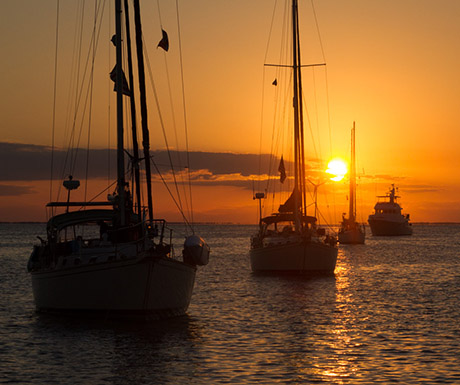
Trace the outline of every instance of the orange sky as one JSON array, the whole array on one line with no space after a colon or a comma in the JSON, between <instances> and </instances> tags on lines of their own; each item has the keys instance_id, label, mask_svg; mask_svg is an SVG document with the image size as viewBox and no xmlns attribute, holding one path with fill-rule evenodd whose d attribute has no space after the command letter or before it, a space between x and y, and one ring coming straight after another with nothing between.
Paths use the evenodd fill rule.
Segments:
<instances>
[{"instance_id":1,"label":"orange sky","mask_svg":"<svg viewBox=\"0 0 460 385\"><path fill-rule=\"evenodd\" d=\"M320 152L314 155L310 144L306 143L310 158L320 156L325 160L333 156L349 157L350 128L356 120L357 154L359 174L358 209L364 221L371 212L377 195L384 194L392 182L399 186L404 211L410 213L413 221L460 221L460 165L458 113L460 107L459 80L460 49L458 45L460 2L453 0L417 0L374 2L366 0L343 2L323 0L314 2L328 69L316 69L316 88L319 114L313 121L315 136L320 131ZM195 151L244 154L258 154L261 122L262 91L265 90L263 153L269 153L273 92L271 84L276 71L262 67L265 60L271 63L279 62L277 51L269 49L265 59L268 36L274 2L237 0L231 1L180 1L182 40L190 149ZM48 146L51 140L56 1L23 0L19 2L4 2L0 16L0 31L2 92L0 96L0 142ZM145 39L162 105L167 130L172 126L164 69L167 60L175 102L181 100L175 10L168 1L160 1L161 21L170 38L171 48L167 55L155 48L161 34L157 3L145 3L143 17ZM229 176L223 172L205 185L194 188L195 219L203 221L253 223L257 222L257 207L251 189L222 184L222 179L245 179L238 175ZM0 178L0 221L46 220L44 205L49 197L48 182L22 179ZM108 95L113 87L107 76L113 66L114 52L107 43L113 31L107 22L102 28L99 48L103 55L96 63L95 72L102 85L94 89L92 138L98 148L107 144ZM68 119L66 92L73 46L74 17L79 1L70 5L61 3L60 60L57 125L58 130ZM303 62L319 62L323 60L309 1L300 1ZM320 205L330 221L338 221L347 204L347 183L331 184L320 187ZM149 90L152 149L163 149L164 144L152 95ZM183 149L182 114L179 106L174 113L179 134L179 143L175 143L173 133L169 138L171 145ZM179 219L171 201L161 204L158 214L174 220ZM307 95L313 90L311 73L306 70L304 78ZM58 131L56 145L65 147L64 134ZM163 203L166 193L158 185L157 196ZM6 161L1 167L13 169L19 165ZM105 6L105 13L112 12L113 6L110 0ZM326 92L329 100L329 111L325 108ZM93 6L87 5L86 13L90 14Z\"/></svg>"}]
</instances>

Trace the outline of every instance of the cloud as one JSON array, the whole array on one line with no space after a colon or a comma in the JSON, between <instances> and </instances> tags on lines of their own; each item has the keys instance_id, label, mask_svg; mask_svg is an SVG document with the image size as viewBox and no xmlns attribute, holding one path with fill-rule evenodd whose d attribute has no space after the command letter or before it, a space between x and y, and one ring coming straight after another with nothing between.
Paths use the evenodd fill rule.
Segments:
<instances>
[{"instance_id":1,"label":"cloud","mask_svg":"<svg viewBox=\"0 0 460 385\"><path fill-rule=\"evenodd\" d=\"M151 154L153 162L160 171L163 178L169 183L174 182L174 175L179 184L188 183L188 176L193 185L206 186L224 186L237 187L249 190L262 188L266 187L269 169L273 175L271 178L277 183L279 179L278 172L279 158L268 155L191 151L188 155L184 152L173 150L169 153L164 150L153 150ZM51 172L52 148L45 146L15 143L0 142L0 164L5 165L0 170L0 182L49 180ZM59 180L66 179L70 174L76 179L84 180L88 171L88 178L106 178L109 171L111 179L115 179L116 165L116 150L95 149L88 152L84 149L77 149L69 152L59 148L54 150L53 161L53 178ZM292 190L292 183L288 183L293 177L293 163L285 160L285 165L288 175L288 180L279 187L285 190ZM311 159L307 172L310 178L317 179L320 161ZM156 172L156 168L152 167L152 177L154 181L161 181L161 177ZM186 167L188 161L190 165L190 169ZM23 188L23 193L27 193L27 189ZM85 167L87 158L89 166Z\"/></svg>"},{"instance_id":2,"label":"cloud","mask_svg":"<svg viewBox=\"0 0 460 385\"><path fill-rule=\"evenodd\" d=\"M49 180L52 155L51 147L16 143L0 142L0 161L3 166L0 170L0 181ZM270 155L264 154L259 159L259 155L253 154L220 153L210 152L197 152L190 152L188 157L192 171L207 170L213 175L240 174L244 177L259 174L259 168L267 171L269 162L276 163L278 159L272 159ZM71 173L77 178L82 178L86 171L86 160L88 155L89 165L88 170L90 178L107 177L107 171L109 167L114 173L116 165L116 150L97 149L91 150L88 154L85 149L77 149L68 153L62 149L55 149L53 159L55 174L61 172L64 178ZM163 150L151 151L151 157L162 173L168 173L173 169L178 172L185 169L187 156L184 152L176 151L171 151L170 155L172 162L172 167L167 151ZM66 164L66 172L61 171Z\"/></svg>"},{"instance_id":3,"label":"cloud","mask_svg":"<svg viewBox=\"0 0 460 385\"><path fill-rule=\"evenodd\" d=\"M0 184L0 196L18 196L22 195L33 194L35 191L29 186L24 186L8 185Z\"/></svg>"},{"instance_id":4,"label":"cloud","mask_svg":"<svg viewBox=\"0 0 460 385\"><path fill-rule=\"evenodd\" d=\"M420 185L412 184L409 186L405 186L404 189L405 192L416 193L439 193L445 191L445 189L443 186L435 185L436 186L430 185Z\"/></svg>"},{"instance_id":5,"label":"cloud","mask_svg":"<svg viewBox=\"0 0 460 385\"><path fill-rule=\"evenodd\" d=\"M86 173L86 150L82 149L78 149L69 153L61 149L56 149L52 158L52 148L45 146L14 143L0 142L0 163L2 166L0 169L0 181L24 181L49 180L51 172L51 162L53 159L53 177L59 179L65 179L69 174L73 174L78 178L84 178ZM115 163L112 161L109 163L108 158L115 158L115 154L114 150L91 150L88 157L90 166L88 169L88 178L99 178L106 177L109 164L113 163L111 173L114 177ZM67 165L67 168L63 168L62 165Z\"/></svg>"}]
</instances>

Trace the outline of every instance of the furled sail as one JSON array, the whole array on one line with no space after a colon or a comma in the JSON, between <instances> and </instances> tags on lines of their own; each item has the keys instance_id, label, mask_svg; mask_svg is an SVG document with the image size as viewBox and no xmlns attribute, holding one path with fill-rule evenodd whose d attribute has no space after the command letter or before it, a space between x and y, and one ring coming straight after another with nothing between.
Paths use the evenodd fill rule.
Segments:
<instances>
[{"instance_id":1,"label":"furled sail","mask_svg":"<svg viewBox=\"0 0 460 385\"><path fill-rule=\"evenodd\" d=\"M296 188L295 188L285 203L280 205L278 211L281 213L292 213L296 211L296 207L295 205L297 199L297 211L300 207L301 203L301 196L298 189Z\"/></svg>"}]
</instances>

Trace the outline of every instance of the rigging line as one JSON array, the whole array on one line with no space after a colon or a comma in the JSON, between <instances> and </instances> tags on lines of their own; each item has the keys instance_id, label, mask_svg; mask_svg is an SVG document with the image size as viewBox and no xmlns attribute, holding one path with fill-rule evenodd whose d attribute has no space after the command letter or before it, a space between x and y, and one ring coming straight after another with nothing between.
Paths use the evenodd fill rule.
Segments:
<instances>
[{"instance_id":1,"label":"rigging line","mask_svg":"<svg viewBox=\"0 0 460 385\"><path fill-rule=\"evenodd\" d=\"M180 153L180 145L177 132L177 125L176 121L174 105L173 101L172 92L171 82L169 74L168 63L166 52L163 52L163 54L165 65L166 77L168 88L169 100L171 111L172 127L173 125L174 136L176 144L176 148L179 150L175 153L180 168L182 168L182 161ZM181 174L182 183L183 181L183 175Z\"/></svg>"},{"instance_id":2,"label":"rigging line","mask_svg":"<svg viewBox=\"0 0 460 385\"><path fill-rule=\"evenodd\" d=\"M169 101L171 110L171 115L174 134L177 149L179 150L175 152L180 169L182 167L182 161L179 149L180 147L177 132L177 127L175 115L174 105L172 95L172 91L170 78L169 73L167 57L166 52L163 52L163 55L165 64L166 78L168 86ZM176 192L179 198L181 196L177 187ZM182 182L184 182L183 177L183 173L178 174L181 176ZM179 205L180 203L182 210L183 208L181 200L179 200Z\"/></svg>"},{"instance_id":3,"label":"rigging line","mask_svg":"<svg viewBox=\"0 0 460 385\"><path fill-rule=\"evenodd\" d=\"M281 145L281 151L282 153L284 139L282 127L284 127L285 119L285 108L280 107L279 99L280 100L281 87L283 88L285 93L289 93L290 82L289 81L286 87L285 77L285 71L282 71L281 66L276 66L275 78L278 78L278 85L275 89L275 98L273 116L273 121L271 141L271 147L269 152L268 165L268 176L266 180L266 185L265 190L270 192L270 186L273 184L271 203L271 210L274 211L275 197L277 190L279 193L279 203L281 203L281 194L283 186L279 185L279 189L275 188L277 179L271 177L277 168L275 153L278 153ZM287 37L286 30L287 20L288 22L289 7L286 2L283 15L281 43L278 62L282 63L286 61L284 57L288 52L284 49L287 45L286 41ZM275 1L272 18L275 19L277 5ZM267 48L266 57L268 54L268 44ZM267 203L264 208L269 208ZM275 128L278 126L278 130ZM272 30L272 25L270 30Z\"/></svg>"},{"instance_id":4,"label":"rigging line","mask_svg":"<svg viewBox=\"0 0 460 385\"><path fill-rule=\"evenodd\" d=\"M313 147L313 151L316 157L319 159L319 155L315 140L314 139L313 129L307 104L306 103L306 99L304 93L303 95L303 102L307 120L308 125L311 137L311 142Z\"/></svg>"},{"instance_id":5,"label":"rigging line","mask_svg":"<svg viewBox=\"0 0 460 385\"><path fill-rule=\"evenodd\" d=\"M325 224L329 229L333 230L334 233L336 233L336 232L325 217L319 209L320 208L317 208L317 212L319 215L323 220Z\"/></svg>"},{"instance_id":6,"label":"rigging line","mask_svg":"<svg viewBox=\"0 0 460 385\"><path fill-rule=\"evenodd\" d=\"M327 101L328 119L329 137L330 139L330 153L332 154L332 135L331 124L330 115L329 92L328 81L327 70L327 66L325 66L325 74L326 80L325 78L326 86L326 95ZM319 41L323 59L323 62L326 63L325 53L320 31L315 7L314 2L314 0L311 0L311 4L313 12L316 27Z\"/></svg>"},{"instance_id":7,"label":"rigging line","mask_svg":"<svg viewBox=\"0 0 460 385\"><path fill-rule=\"evenodd\" d=\"M85 101L82 112L81 116L81 120L79 132L78 139L76 143L74 141L72 152L70 148L74 140L75 132L75 128L78 111L81 101L84 89L84 84L87 74L91 56L91 48L94 44L93 50L97 50L97 46L99 42L100 33L102 24L102 21L99 25L97 36L94 32L91 36L90 44L89 46L90 48L87 55L84 69L83 73L82 84L78 97L77 103L75 111L75 116L73 126L72 140L69 144L69 151L73 154L70 165L70 170L71 174L75 171L76 163L77 156L79 151L79 142L80 144L83 128L84 120L88 103L88 97L92 90L91 79L89 82L87 87ZM101 14L101 18L102 20L103 8L101 12L100 7L97 11L96 18L97 20L98 14Z\"/></svg>"},{"instance_id":8,"label":"rigging line","mask_svg":"<svg viewBox=\"0 0 460 385\"><path fill-rule=\"evenodd\" d=\"M55 35L56 33L55 42L55 47L54 70L54 79L53 102L52 129L52 144L51 146L50 183L49 199L52 201L53 184L54 158L55 138L56 116L56 110L57 88L57 83L58 61L58 53L59 31L59 15L60 11L59 7L60 3L58 0L56 2L56 26Z\"/></svg>"},{"instance_id":9,"label":"rigging line","mask_svg":"<svg viewBox=\"0 0 460 385\"><path fill-rule=\"evenodd\" d=\"M75 112L73 122L73 134L74 132L77 116L78 107L80 99L79 96L81 96L81 92L83 89L83 83L84 79L83 77L82 86L79 93L78 87L80 75L81 55L82 51L83 33L84 15L85 11L85 0L82 3L82 10L80 28L80 32L78 42L78 47L77 70L77 76L76 83L77 85L75 97ZM71 163L70 168L73 169L72 160L75 160L75 156L71 158ZM72 142L75 136L71 135L71 140ZM76 145L74 144L73 148Z\"/></svg>"},{"instance_id":10,"label":"rigging line","mask_svg":"<svg viewBox=\"0 0 460 385\"><path fill-rule=\"evenodd\" d=\"M285 122L286 110L286 104L284 104L284 107L280 107L278 101L280 99L279 95L281 92L277 87L275 94L275 108L273 120L272 142L270 151L269 170L269 176L273 172L272 166L276 171L276 166L274 156L274 151L278 152L281 140L281 150L283 150L285 136L282 135L282 128L278 129L276 141L275 140L275 131L277 118L279 120L279 124L281 128ZM290 16L290 7L287 1L284 8L283 19L281 30L282 32L281 41L282 43L280 49L278 63L288 62L289 53L286 47L289 46L287 37L291 35L288 33ZM289 82L282 81L281 83L285 84L284 89L284 93L288 95L292 87L292 79L293 75L292 71L289 71ZM281 66L277 66L277 75L279 78L283 74L282 78L286 79L285 71L282 71ZM290 114L288 114L288 122L287 126L290 127ZM290 99L289 96L284 96L285 103ZM267 190L269 186L269 178L267 181ZM281 204L281 193L279 197ZM280 193L281 191L281 185L280 187Z\"/></svg>"},{"instance_id":11,"label":"rigging line","mask_svg":"<svg viewBox=\"0 0 460 385\"><path fill-rule=\"evenodd\" d=\"M102 25L102 21L103 7L101 11L101 3L99 3L99 7L96 11L95 19L95 23L97 26L97 19L100 15L101 19L100 21L99 28L96 34L96 29L94 28L92 33L88 51L86 58L82 79L81 86L78 97L75 113L74 129L75 131L76 120L78 113L84 90L85 90L84 84L87 77L88 69L90 63L94 66L93 60L95 60L95 52L97 51L97 47L99 43L99 39ZM80 129L79 133L78 140L74 146L75 147L73 163L73 169L76 163L76 159L79 149L79 145L81 138L83 121L85 115L88 102L88 95L90 95L92 88L92 80L91 76L93 76L92 72L94 68L92 67L90 71L89 79L86 91L85 103L82 112ZM102 4L105 5L105 0Z\"/></svg>"},{"instance_id":12,"label":"rigging line","mask_svg":"<svg viewBox=\"0 0 460 385\"><path fill-rule=\"evenodd\" d=\"M329 131L330 147L330 151L332 155L332 132L330 110L330 105L329 90L328 79L327 66L325 66L325 73L326 93L327 110L328 124Z\"/></svg>"},{"instance_id":13,"label":"rigging line","mask_svg":"<svg viewBox=\"0 0 460 385\"><path fill-rule=\"evenodd\" d=\"M109 75L106 80L108 85L107 90L108 91L107 96L108 103L107 116L107 148L110 149L111 136L111 96L113 91L111 86L112 81ZM110 150L107 153L107 188L109 187L110 183L111 162L110 161ZM108 74L111 68L112 54L112 46L108 43L108 56L107 54L108 62ZM108 28L108 32L107 36L110 36L113 30L112 27L112 17L109 17ZM112 11L111 6L112 2L109 2L109 12L108 10L109 15L112 15Z\"/></svg>"},{"instance_id":14,"label":"rigging line","mask_svg":"<svg viewBox=\"0 0 460 385\"><path fill-rule=\"evenodd\" d=\"M74 143L76 119L78 114L78 107L81 101L84 88L83 85L91 55L90 56L91 48L90 49L87 56L84 73L83 74L82 86L78 97L73 126L70 140L62 170L62 178L64 177L69 157L70 157L70 176L74 173L76 165L76 160L79 150L78 144L80 143L83 127L88 101L88 95L91 94L91 101L92 99L92 85L90 80L87 90L82 115L82 120L80 126L77 144ZM100 34L102 23L100 23L97 35L93 32L90 43L90 47L93 47L93 54L96 52ZM101 11L101 3L100 3L95 15L96 25L99 13L102 19L103 10L105 5L105 0L104 1ZM89 128L91 125L91 112L89 118ZM85 198L87 190L85 185ZM60 188L57 196L59 197ZM87 167L88 165L88 159L87 161Z\"/></svg>"},{"instance_id":15,"label":"rigging line","mask_svg":"<svg viewBox=\"0 0 460 385\"><path fill-rule=\"evenodd\" d=\"M75 91L78 95L79 73L79 67L80 61L79 54L81 50L81 26L80 29L80 34L78 33L79 29L79 26L83 24L84 6L84 2L80 1L77 6L77 10L75 14L74 46L73 47L72 59L71 74L70 79L76 78L75 82L72 81L70 88L69 86L67 113L65 127L72 126L70 129L70 133L66 131L66 136L69 135L69 138L64 137L64 142L68 142L67 150L65 158L61 168L60 179L64 179L69 159L72 146L74 131L74 124L68 122L75 119L75 115L72 119L72 110L71 106L73 97L72 95L74 91L73 86L75 83ZM58 202L61 190L61 185L59 185L56 199ZM75 110L75 114L76 115L76 108Z\"/></svg>"},{"instance_id":16,"label":"rigging line","mask_svg":"<svg viewBox=\"0 0 460 385\"><path fill-rule=\"evenodd\" d=\"M273 26L274 24L275 16L277 5L278 0L275 0L272 14L272 17L269 30L269 37L267 43L264 59L264 63L266 62L268 54L269 47L271 39Z\"/></svg>"},{"instance_id":17,"label":"rigging line","mask_svg":"<svg viewBox=\"0 0 460 385\"><path fill-rule=\"evenodd\" d=\"M316 10L314 4L314 0L311 0L311 3L316 27L318 35L320 46L322 53L323 58L323 62L326 62L323 45L320 32L319 25L317 17Z\"/></svg>"},{"instance_id":18,"label":"rigging line","mask_svg":"<svg viewBox=\"0 0 460 385\"><path fill-rule=\"evenodd\" d=\"M163 134L170 164L176 191L178 195L178 199L180 203L180 207L182 208L182 205L178 188L177 180L171 155L170 148L168 142L163 119L161 112L160 107L158 96L154 82L149 57L146 49L145 52L145 57L149 74L151 85L153 91L157 109ZM145 43L143 43L145 49Z\"/></svg>"},{"instance_id":19,"label":"rigging line","mask_svg":"<svg viewBox=\"0 0 460 385\"><path fill-rule=\"evenodd\" d=\"M161 14L159 0L157 0L158 16L159 14L160 27L163 29Z\"/></svg>"},{"instance_id":20,"label":"rigging line","mask_svg":"<svg viewBox=\"0 0 460 385\"><path fill-rule=\"evenodd\" d=\"M317 139L318 145L318 155L321 160L322 158L322 147L321 143L320 126L320 121L318 109L318 104L317 89L316 82L315 69L316 68L312 67L312 81L313 85L314 105L315 117L316 125L316 129L318 140Z\"/></svg>"},{"instance_id":21,"label":"rigging line","mask_svg":"<svg viewBox=\"0 0 460 385\"><path fill-rule=\"evenodd\" d=\"M76 22L75 35L73 63L77 62L76 68L72 68L72 73L76 71L74 110L70 132L66 156L62 170L62 179L66 173L67 165L68 160L70 162L69 169L70 169L69 173L72 174L74 169L73 163L75 160L75 144L74 142L76 121L78 114L78 109L83 89L83 80L81 89L79 89L80 79L80 68L81 60L82 40L85 1L79 3L81 6L81 12ZM70 111L68 115L71 115Z\"/></svg>"},{"instance_id":22,"label":"rigging line","mask_svg":"<svg viewBox=\"0 0 460 385\"><path fill-rule=\"evenodd\" d=\"M103 194L103 193L107 191L117 183L117 180L113 181L112 182L112 183L106 187L92 198L87 202L91 202L93 201Z\"/></svg>"},{"instance_id":23,"label":"rigging line","mask_svg":"<svg viewBox=\"0 0 460 385\"><path fill-rule=\"evenodd\" d=\"M264 104L265 82L265 66L263 67L262 86L262 91L261 112L260 130L259 137L259 154L258 167L258 171L257 190L261 189L260 188L261 174L262 170L261 164L262 152L263 130L263 126Z\"/></svg>"},{"instance_id":24,"label":"rigging line","mask_svg":"<svg viewBox=\"0 0 460 385\"><path fill-rule=\"evenodd\" d=\"M329 155L332 159L333 154L332 145L332 135L331 116L330 111L329 92L327 70L327 66L324 66L324 69L326 92L327 115L329 140ZM338 189L337 188L336 184L333 184L333 189L334 193L332 195L333 214L335 219L337 216L336 195L338 195L334 192ZM328 196L326 191L326 197Z\"/></svg>"},{"instance_id":25,"label":"rigging line","mask_svg":"<svg viewBox=\"0 0 460 385\"><path fill-rule=\"evenodd\" d=\"M90 75L90 91L89 89L90 97L89 105L88 128L88 132L86 154L86 161L85 180L84 201L86 201L87 197L89 167L90 140L91 136L92 110L93 104L93 96L94 74L94 69L96 49L96 43L95 39L92 39L92 55ZM94 11L93 36L95 36L96 32L97 20L98 2L96 0L94 6L95 6Z\"/></svg>"},{"instance_id":26,"label":"rigging line","mask_svg":"<svg viewBox=\"0 0 460 385\"><path fill-rule=\"evenodd\" d=\"M265 190L269 192L271 169L272 171L272 164L274 161L273 149L274 141L274 135L276 124L277 99L278 99L277 95L279 94L277 86L275 89L275 99L273 123L272 132L271 147L269 153L267 174L268 176L266 183ZM265 86L265 70L266 65L264 64L263 74L262 95L261 119L260 128L259 158L259 176L261 173L261 155L262 151L263 131L264 100ZM269 32L269 37L267 43L265 55L264 59L264 63L266 63L269 49L274 21L276 12L277 4L277 0L275 0L273 8L272 17ZM275 78L277 78L279 74L279 69L277 69L275 73Z\"/></svg>"},{"instance_id":27,"label":"rigging line","mask_svg":"<svg viewBox=\"0 0 460 385\"><path fill-rule=\"evenodd\" d=\"M277 168L275 156L274 154L278 152L279 146L280 148L279 141L283 142L284 138L282 134L282 129L285 117L285 107L280 107L280 102L279 104L281 90L280 92L277 85L275 89L273 121L270 152L269 153L269 163L268 176L270 177ZM284 93L288 95L291 84L292 76L292 73L286 86L284 86ZM270 178L267 179L266 190L269 190ZM279 120L278 126L281 127L276 130L277 124L277 120ZM286 82L282 81L280 83L280 88L282 84L286 84ZM284 100L289 99L286 96ZM281 150L283 149L283 145L281 145ZM279 112L281 109L283 112ZM279 71L279 76L281 73Z\"/></svg>"},{"instance_id":28,"label":"rigging line","mask_svg":"<svg viewBox=\"0 0 460 385\"><path fill-rule=\"evenodd\" d=\"M183 66L182 46L180 25L179 10L178 0L176 0L176 10L177 18L178 34L179 52L179 56L181 73L182 95L183 100L184 124L185 135L186 149L187 159L188 181L189 192L190 206L190 215L192 227L192 232L193 230L194 219L193 204L192 190L191 181L191 169L189 151L188 128L188 124L186 104L185 91L185 86Z\"/></svg>"},{"instance_id":29,"label":"rigging line","mask_svg":"<svg viewBox=\"0 0 460 385\"><path fill-rule=\"evenodd\" d=\"M168 191L176 206L181 214L183 219L185 223L190 229L193 233L193 229L192 227L188 221L181 208L174 197L170 189L157 166L152 157L150 159L151 162L154 166L164 185Z\"/></svg>"},{"instance_id":30,"label":"rigging line","mask_svg":"<svg viewBox=\"0 0 460 385\"><path fill-rule=\"evenodd\" d=\"M265 64L263 68L262 85L262 90L261 113L260 129L259 142L259 155L258 174L258 178L257 189L260 189L262 166L261 167L262 149L263 138L264 106L265 84L265 79L266 71ZM275 16L277 5L277 0L275 0L274 3L271 21L269 31L265 54L264 57L264 63L266 63L271 39ZM270 169L270 158L269 160L269 171ZM268 179L267 181L267 191L268 189ZM267 174L270 175L270 170Z\"/></svg>"}]
</instances>

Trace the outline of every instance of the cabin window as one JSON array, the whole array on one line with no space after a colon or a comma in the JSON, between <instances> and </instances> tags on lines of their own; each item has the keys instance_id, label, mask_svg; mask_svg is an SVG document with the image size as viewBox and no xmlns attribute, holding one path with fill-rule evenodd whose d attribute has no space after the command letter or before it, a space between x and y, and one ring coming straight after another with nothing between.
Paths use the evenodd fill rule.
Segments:
<instances>
[{"instance_id":1,"label":"cabin window","mask_svg":"<svg viewBox=\"0 0 460 385\"><path fill-rule=\"evenodd\" d=\"M80 239L86 240L91 239L99 239L99 226L95 223L86 223L78 225L70 226L63 229L59 232L58 241L61 242L66 242L75 240Z\"/></svg>"}]
</instances>

